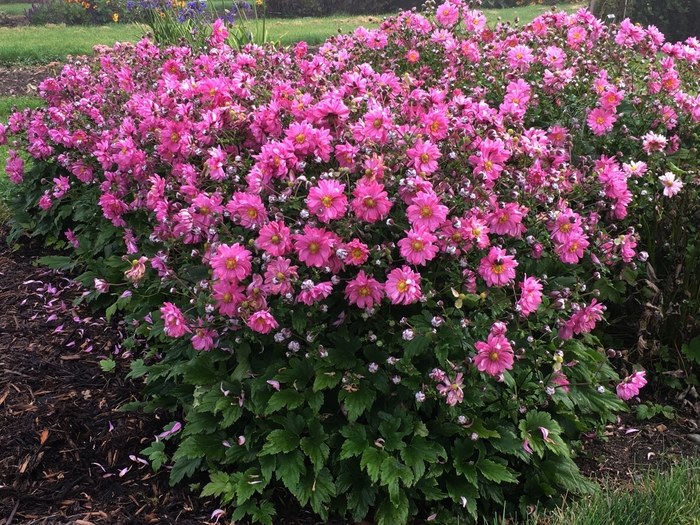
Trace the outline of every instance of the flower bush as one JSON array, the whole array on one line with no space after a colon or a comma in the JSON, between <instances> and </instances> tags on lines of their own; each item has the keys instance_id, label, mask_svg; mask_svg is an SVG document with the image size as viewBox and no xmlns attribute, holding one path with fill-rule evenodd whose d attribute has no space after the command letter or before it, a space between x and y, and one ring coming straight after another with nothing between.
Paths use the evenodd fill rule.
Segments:
<instances>
[{"instance_id":1,"label":"flower bush","mask_svg":"<svg viewBox=\"0 0 700 525\"><path fill-rule=\"evenodd\" d=\"M147 26L155 43L165 46L185 44L194 49L200 49L207 46L211 38L220 41L223 35L229 45L238 49L249 43L261 45L267 41L266 20L266 2L262 0L250 4L244 0L236 0L231 3L208 3L204 0L198 0L187 2L180 0L173 2L169 0L141 0L134 2L130 0L127 5L131 16L136 18ZM212 35L215 30L218 35Z\"/></svg>"},{"instance_id":2,"label":"flower bush","mask_svg":"<svg viewBox=\"0 0 700 525\"><path fill-rule=\"evenodd\" d=\"M96 0L92 1L82 0L33 0L29 9L25 10L25 15L30 25L56 24L61 23L68 25L101 25L119 22L132 22L137 20L129 11L126 0Z\"/></svg>"},{"instance_id":3,"label":"flower bush","mask_svg":"<svg viewBox=\"0 0 700 525\"><path fill-rule=\"evenodd\" d=\"M250 45L238 52L225 43L225 28L215 25L206 50L158 46L149 41L98 49L97 58L74 60L39 88L49 107L13 114L0 136L12 145L7 173L18 185L12 238L27 230L71 254L43 259L55 267L84 269L79 279L92 288L82 298L123 314L133 333L124 346L141 353L129 375L145 379L144 408L169 410L173 420L144 452L155 468L169 464L172 483L206 470L211 477L203 492L234 507L232 518L271 523L273 489L284 487L324 518L331 512L359 520L372 513L380 524L406 523L411 514L445 524L519 510L567 491L584 493L595 488L578 473L571 454L582 434L613 418L646 382L643 369L634 371L605 330L606 308L635 295L649 254L638 227L685 199L690 213L697 213L697 152L692 146L700 121L698 79L699 41L665 45L661 33L625 22L610 28L583 9L574 15L551 11L522 28L502 24L489 28L481 12L453 1L430 13L404 12L373 29L331 39L313 56L302 42L290 51ZM33 155L33 167L25 169L19 148Z\"/></svg>"}]
</instances>

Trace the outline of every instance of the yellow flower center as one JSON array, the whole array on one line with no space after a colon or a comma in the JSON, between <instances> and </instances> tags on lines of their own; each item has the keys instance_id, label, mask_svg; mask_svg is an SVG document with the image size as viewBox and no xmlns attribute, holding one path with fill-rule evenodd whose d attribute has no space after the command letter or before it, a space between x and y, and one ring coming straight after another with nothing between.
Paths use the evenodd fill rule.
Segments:
<instances>
[{"instance_id":1,"label":"yellow flower center","mask_svg":"<svg viewBox=\"0 0 700 525\"><path fill-rule=\"evenodd\" d=\"M415 240L411 243L411 247L413 251L418 252L422 252L424 248L424 243L419 240Z\"/></svg>"}]
</instances>

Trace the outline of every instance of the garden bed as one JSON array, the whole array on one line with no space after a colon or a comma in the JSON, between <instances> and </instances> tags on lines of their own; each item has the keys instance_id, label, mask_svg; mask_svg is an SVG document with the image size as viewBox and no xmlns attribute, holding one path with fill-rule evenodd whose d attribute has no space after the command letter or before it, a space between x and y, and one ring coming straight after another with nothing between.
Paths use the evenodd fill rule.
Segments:
<instances>
[{"instance_id":1,"label":"garden bed","mask_svg":"<svg viewBox=\"0 0 700 525\"><path fill-rule=\"evenodd\" d=\"M197 489L186 484L170 489L164 469L155 475L149 467L133 460L163 426L157 415L118 411L120 406L137 398L141 385L125 378L128 371L128 359L118 361L115 373L102 374L97 357L120 342L119 326L107 323L84 308L71 308L71 301L79 292L64 276L33 265L35 259L46 251L32 241L14 252L8 249L3 235L0 241L0 270L3 279L0 294L0 466L0 524L18 523L37 524L76 522L89 523L205 523L216 506L211 498L199 498ZM619 424L608 426L605 437L585 440L583 451L577 461L584 474L601 482L632 481L640 470L698 454L698 446L685 437L697 429L698 404L686 405L676 421L655 420L642 424L630 415L623 416ZM277 524L319 524L320 519L297 509L290 501L284 501L278 508L295 509L280 513Z\"/></svg>"}]
</instances>

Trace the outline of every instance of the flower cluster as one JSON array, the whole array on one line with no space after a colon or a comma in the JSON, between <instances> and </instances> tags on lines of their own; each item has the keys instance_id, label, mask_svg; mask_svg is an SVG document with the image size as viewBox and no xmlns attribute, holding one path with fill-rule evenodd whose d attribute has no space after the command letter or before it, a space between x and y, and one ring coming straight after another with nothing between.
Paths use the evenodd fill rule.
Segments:
<instances>
[{"instance_id":1,"label":"flower cluster","mask_svg":"<svg viewBox=\"0 0 700 525\"><path fill-rule=\"evenodd\" d=\"M39 88L49 108L13 114L0 140L14 140L7 171L14 183L30 177L16 151L21 146L39 161L54 160L59 176L42 179L33 203L48 218L88 194L115 238L133 262L126 275L147 301L157 296L159 303L132 320L198 351L219 355L253 346L281 371L300 358L311 359L323 382L338 378L341 400L371 383L387 400L439 408L459 422L461 407L483 407L479 392L506 388L523 413L552 404L572 413L574 393L595 394L616 377L596 348L606 300L620 294L619 274L635 264L639 239L632 227L636 210L683 192L683 173L667 159L684 148L700 121L697 69L700 41L665 45L657 32L624 23L612 30L583 9L573 15L551 11L519 30L504 24L488 29L482 13L456 1L442 5L432 20L412 10L384 22L379 30L358 29L353 35L333 38L312 56L303 43L291 51L249 45L239 52L226 45L222 23L214 26L206 53L183 47L162 48L147 40L102 51L95 60L74 62ZM89 220L75 219L67 239L85 253L101 238ZM93 269L97 292L118 294L103 267ZM370 364L333 356L342 346L334 332ZM617 391L624 400L644 382L628 380ZM263 381L283 393L286 382L270 372ZM357 419L353 404L342 402L337 410ZM235 379L243 391L260 371L251 370L249 379ZM480 435L459 423L464 436Z\"/></svg>"}]
</instances>

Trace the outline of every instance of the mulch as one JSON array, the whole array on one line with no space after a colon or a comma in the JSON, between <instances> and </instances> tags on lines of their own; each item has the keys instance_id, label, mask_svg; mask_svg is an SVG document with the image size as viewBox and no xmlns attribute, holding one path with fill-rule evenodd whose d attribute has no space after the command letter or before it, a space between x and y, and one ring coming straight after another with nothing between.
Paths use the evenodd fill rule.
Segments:
<instances>
[{"instance_id":1,"label":"mulch","mask_svg":"<svg viewBox=\"0 0 700 525\"><path fill-rule=\"evenodd\" d=\"M125 378L128 368L128 357L118 358L116 373L104 374L99 367L99 357L115 350L121 339L121 327L94 316L86 307L72 307L72 300L81 292L66 276L33 265L36 257L45 253L36 243L29 243L15 252L9 250L3 234L0 243L0 524L19 523L45 524L64 523L205 523L216 507L213 501L201 498L187 486L169 488L165 469L157 473L136 460L149 440L162 431L165 422L159 415L119 411L121 406L136 399L141 385Z\"/></svg>"}]
</instances>

